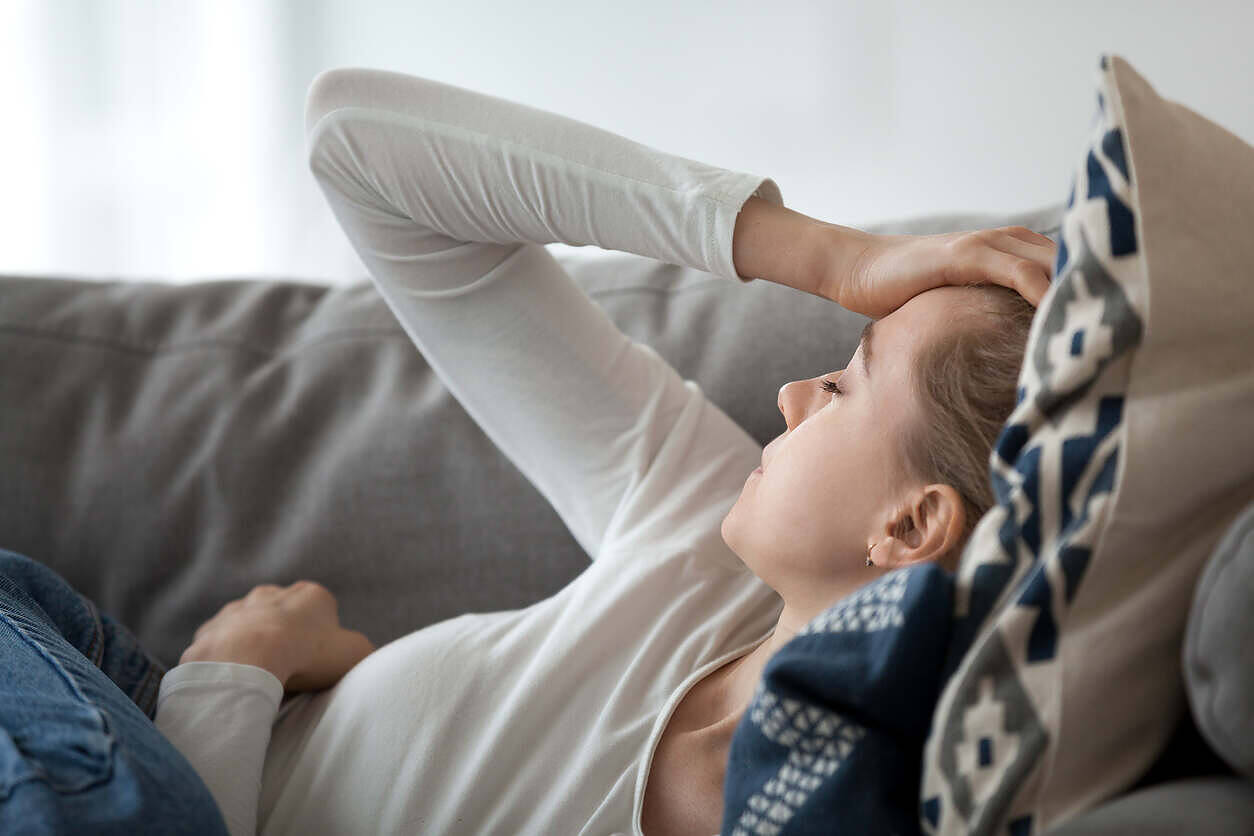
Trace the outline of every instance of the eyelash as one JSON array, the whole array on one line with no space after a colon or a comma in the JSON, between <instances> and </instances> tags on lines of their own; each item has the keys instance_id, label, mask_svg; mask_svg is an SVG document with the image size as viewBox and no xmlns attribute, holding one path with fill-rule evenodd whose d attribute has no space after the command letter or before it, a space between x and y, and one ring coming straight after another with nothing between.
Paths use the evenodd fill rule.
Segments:
<instances>
[{"instance_id":1,"label":"eyelash","mask_svg":"<svg viewBox=\"0 0 1254 836\"><path fill-rule=\"evenodd\" d=\"M844 390L839 387L836 383L824 379L821 384L821 388L836 395L844 395Z\"/></svg>"}]
</instances>

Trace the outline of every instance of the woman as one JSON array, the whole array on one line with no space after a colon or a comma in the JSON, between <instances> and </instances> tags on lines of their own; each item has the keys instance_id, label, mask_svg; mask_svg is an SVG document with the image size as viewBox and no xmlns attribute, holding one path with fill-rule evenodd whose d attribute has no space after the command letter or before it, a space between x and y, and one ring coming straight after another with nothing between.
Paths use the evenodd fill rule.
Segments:
<instances>
[{"instance_id":1,"label":"woman","mask_svg":"<svg viewBox=\"0 0 1254 836\"><path fill-rule=\"evenodd\" d=\"M519 611L461 615L375 649L362 634L340 627L332 594L314 583L258 587L207 622L161 684L155 724L203 778L232 832L599 833L717 832L727 746L767 659L816 614L879 574L924 560L954 565L974 521L991 503L984 466L997 428L1010 410L1033 305L1046 291L1055 245L1022 227L943 236L872 236L786 210L775 182L668 155L573 120L437 82L380 70L325 71L312 84L305 112L311 170L385 300L452 393L551 503L594 562L559 594ZM627 339L543 249L551 241L629 251L736 279L776 281L876 318L847 368L782 387L778 402L789 428L764 450L649 348Z\"/></svg>"}]
</instances>

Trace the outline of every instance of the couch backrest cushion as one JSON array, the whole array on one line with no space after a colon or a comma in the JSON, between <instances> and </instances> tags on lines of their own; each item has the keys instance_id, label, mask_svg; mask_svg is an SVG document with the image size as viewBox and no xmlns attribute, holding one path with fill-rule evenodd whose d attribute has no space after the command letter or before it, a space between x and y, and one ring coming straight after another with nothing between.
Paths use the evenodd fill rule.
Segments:
<instances>
[{"instance_id":1,"label":"couch backrest cushion","mask_svg":"<svg viewBox=\"0 0 1254 836\"><path fill-rule=\"evenodd\" d=\"M1051 287L1035 316L1020 380L1020 398L989 460L998 504L981 519L964 554L956 588L957 610L950 659L954 669L935 712L925 756L921 809L925 830L949 834L1035 834L1127 788L1152 764L1185 707L1179 656L1194 585L1218 538L1254 494L1254 274L1254 235L1254 147L1182 105L1162 99L1123 58L1103 54L1097 73L1097 118L1077 164Z\"/></svg>"}]
</instances>

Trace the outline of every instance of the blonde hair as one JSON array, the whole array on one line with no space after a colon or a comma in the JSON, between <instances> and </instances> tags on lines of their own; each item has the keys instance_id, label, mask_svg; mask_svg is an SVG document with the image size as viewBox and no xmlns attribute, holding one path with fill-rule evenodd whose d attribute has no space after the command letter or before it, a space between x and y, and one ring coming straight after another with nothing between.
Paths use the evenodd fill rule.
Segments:
<instances>
[{"instance_id":1,"label":"blonde hair","mask_svg":"<svg viewBox=\"0 0 1254 836\"><path fill-rule=\"evenodd\" d=\"M920 349L913 370L914 384L922 408L901 439L903 459L909 476L926 482L951 485L963 499L965 523L959 543L941 563L953 571L977 522L994 503L989 470L990 455L1004 422L1016 406L1019 374L1035 309L1018 292L995 284L967 287L979 296L964 322Z\"/></svg>"}]
</instances>

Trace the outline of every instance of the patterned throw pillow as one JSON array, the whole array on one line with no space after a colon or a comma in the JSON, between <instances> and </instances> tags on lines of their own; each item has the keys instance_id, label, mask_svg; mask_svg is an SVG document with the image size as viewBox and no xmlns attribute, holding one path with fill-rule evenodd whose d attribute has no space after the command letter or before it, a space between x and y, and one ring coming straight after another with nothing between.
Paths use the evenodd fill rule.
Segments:
<instances>
[{"instance_id":1,"label":"patterned throw pillow","mask_svg":"<svg viewBox=\"0 0 1254 836\"><path fill-rule=\"evenodd\" d=\"M998 504L982 518L964 554L955 587L955 606L942 691L924 754L920 812L925 833L1036 835L1132 785L1156 759L1185 708L1180 664L1182 639L1195 582L1216 542L1254 493L1254 147L1178 103L1162 99L1124 59L1103 54L1099 63L1096 118L1068 197L1052 285L1033 321L1016 406L989 461Z\"/></svg>"},{"instance_id":2,"label":"patterned throw pillow","mask_svg":"<svg viewBox=\"0 0 1254 836\"><path fill-rule=\"evenodd\" d=\"M814 618L767 661L753 699L733 734L724 781L723 836L825 836L830 833L871 834L918 834L917 802L921 755L940 687L953 605L952 575L932 563L885 573Z\"/></svg>"}]
</instances>

